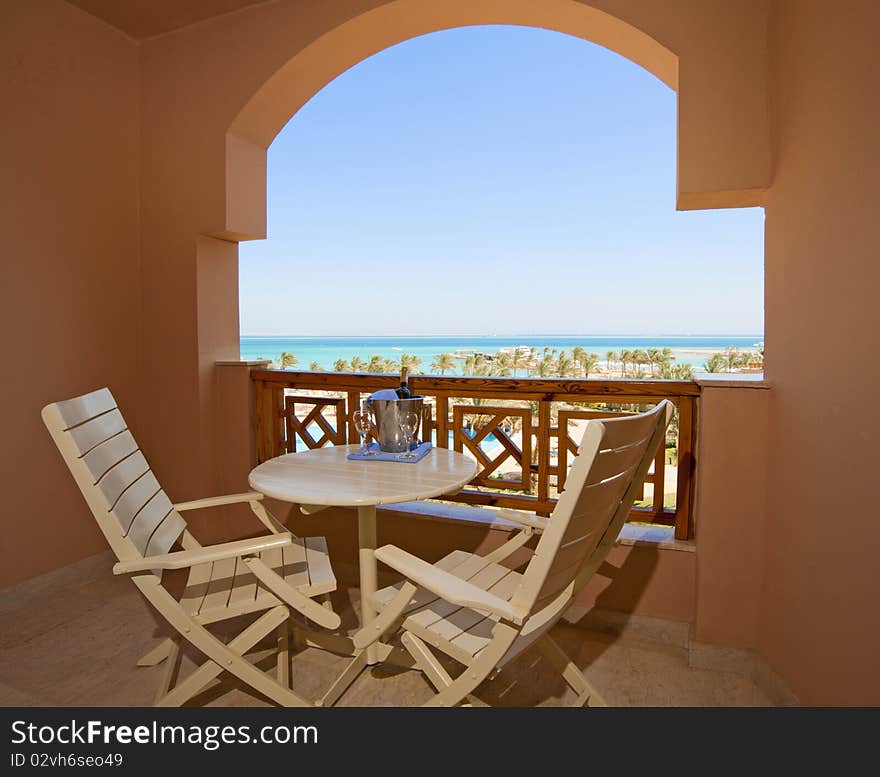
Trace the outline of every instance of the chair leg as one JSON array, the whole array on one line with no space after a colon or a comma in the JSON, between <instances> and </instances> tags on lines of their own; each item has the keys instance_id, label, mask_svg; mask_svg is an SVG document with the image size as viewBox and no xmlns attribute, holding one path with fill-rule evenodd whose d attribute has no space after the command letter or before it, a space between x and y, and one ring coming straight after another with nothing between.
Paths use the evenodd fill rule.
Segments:
<instances>
[{"instance_id":1,"label":"chair leg","mask_svg":"<svg viewBox=\"0 0 880 777\"><path fill-rule=\"evenodd\" d=\"M447 687L438 693L423 706L455 706L470 695L491 673L499 662L507 652L519 634L519 630L500 621L493 629L493 638L481 651L473 662Z\"/></svg>"},{"instance_id":2,"label":"chair leg","mask_svg":"<svg viewBox=\"0 0 880 777\"><path fill-rule=\"evenodd\" d=\"M278 682L286 688L291 688L290 653L290 634L291 630L289 620L278 626L277 647L276 665L277 677Z\"/></svg>"},{"instance_id":3,"label":"chair leg","mask_svg":"<svg viewBox=\"0 0 880 777\"><path fill-rule=\"evenodd\" d=\"M452 685L453 679L423 641L418 637L410 632L405 632L401 638L401 642L413 658L417 668L421 670L429 681L438 692Z\"/></svg>"},{"instance_id":4,"label":"chair leg","mask_svg":"<svg viewBox=\"0 0 880 777\"><path fill-rule=\"evenodd\" d=\"M244 654L277 626L287 611L285 607L277 607L263 615L227 644L223 643L207 631L203 630L208 639L192 630L186 638L210 659L201 665L157 702L157 706L180 706L195 695L225 670L230 672L259 690L265 693L262 687L257 688L251 680L242 676L243 663L264 679L274 683L271 679L243 658ZM253 674L245 669L244 674L249 675ZM266 693L272 698L272 694Z\"/></svg>"},{"instance_id":5,"label":"chair leg","mask_svg":"<svg viewBox=\"0 0 880 777\"><path fill-rule=\"evenodd\" d=\"M171 645L163 675L154 698L154 705L158 706L160 702L170 691L176 683L180 665L182 654L180 647L181 637L175 636L169 640Z\"/></svg>"},{"instance_id":6,"label":"chair leg","mask_svg":"<svg viewBox=\"0 0 880 777\"><path fill-rule=\"evenodd\" d=\"M365 650L355 655L342 673L333 683L316 705L326 707L333 706L346 690L367 666L367 654Z\"/></svg>"},{"instance_id":7,"label":"chair leg","mask_svg":"<svg viewBox=\"0 0 880 777\"><path fill-rule=\"evenodd\" d=\"M146 667L158 665L171 654L173 643L171 638L165 638L161 643L141 657L137 662L137 666L142 666Z\"/></svg>"},{"instance_id":8,"label":"chair leg","mask_svg":"<svg viewBox=\"0 0 880 777\"><path fill-rule=\"evenodd\" d=\"M401 639L402 643L414 660L416 668L422 671L426 677L438 692L451 685L453 680L432 651L421 639L410 632L405 632ZM467 703L463 703L462 706L473 707L485 707L490 706L472 694L467 694Z\"/></svg>"},{"instance_id":9,"label":"chair leg","mask_svg":"<svg viewBox=\"0 0 880 777\"><path fill-rule=\"evenodd\" d=\"M578 696L573 706L586 706L589 701L589 706L597 706L608 707L607 703L600 693L596 690L580 670L550 635L546 633L536 642L536 646L551 665L559 671L565 681Z\"/></svg>"},{"instance_id":10,"label":"chair leg","mask_svg":"<svg viewBox=\"0 0 880 777\"><path fill-rule=\"evenodd\" d=\"M178 632L185 639L210 659L201 666L160 700L160 705L177 706L185 702L223 671L233 674L245 683L282 706L312 706L309 702L281 685L273 677L266 675L242 656L260 640L289 618L290 613L287 607L280 605L268 611L236 637L228 644L224 644L183 610L175 599L152 576L134 579L136 584L149 600Z\"/></svg>"}]
</instances>

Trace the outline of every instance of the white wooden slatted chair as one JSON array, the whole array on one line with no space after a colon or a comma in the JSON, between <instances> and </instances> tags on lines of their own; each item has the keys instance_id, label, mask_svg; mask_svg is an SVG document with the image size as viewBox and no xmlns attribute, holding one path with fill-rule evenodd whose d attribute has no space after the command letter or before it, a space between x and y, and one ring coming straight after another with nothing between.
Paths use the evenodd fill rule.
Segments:
<instances>
[{"instance_id":1,"label":"white wooden slatted chair","mask_svg":"<svg viewBox=\"0 0 880 777\"><path fill-rule=\"evenodd\" d=\"M340 618L330 607L326 595L337 587L323 537L300 539L291 534L261 505L262 495L254 492L206 499L173 505L158 483L125 422L110 391L105 388L77 398L48 405L41 413L44 421L119 563L113 567L114 574L128 574L145 597L178 633L139 660L139 666L168 662L155 699L156 706L176 706L185 703L223 672L228 672L277 703L286 706L312 706L289 688L290 608L328 629L339 628ZM188 530L181 513L191 510L247 502L270 535L202 547ZM245 654L276 629L278 633L277 677L269 676L245 658ZM206 628L210 624L253 613L263 614L226 644ZM182 642L187 641L209 659L187 677L177 682ZM186 589L179 602L161 585L162 570L190 568ZM320 595L326 599L323 605L313 600ZM171 550L179 542L182 550Z\"/></svg>"},{"instance_id":2,"label":"white wooden slatted chair","mask_svg":"<svg viewBox=\"0 0 880 777\"><path fill-rule=\"evenodd\" d=\"M532 645L538 648L577 695L576 705L604 706L604 701L549 634L549 629L561 618L578 593L598 569L617 538L639 492L674 410L666 399L650 411L633 416L589 422L559 500L549 519L504 513L527 527L486 557L457 550L433 565L389 544L374 551L377 559L405 576L404 582L378 591L374 602L380 611L370 634L364 629L353 638L357 647L363 648L402 622L401 642L437 691L426 706L450 706L466 701L479 702L471 695L478 685ZM528 564L521 573L501 564L527 543L534 530L543 532ZM454 680L430 648L442 651L466 667Z\"/></svg>"}]
</instances>

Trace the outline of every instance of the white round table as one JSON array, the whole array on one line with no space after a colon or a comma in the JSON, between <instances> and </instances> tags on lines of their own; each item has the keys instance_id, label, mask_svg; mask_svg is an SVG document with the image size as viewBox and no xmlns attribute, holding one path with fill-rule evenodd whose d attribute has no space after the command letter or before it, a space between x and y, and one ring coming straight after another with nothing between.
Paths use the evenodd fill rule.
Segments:
<instances>
[{"instance_id":1,"label":"white round table","mask_svg":"<svg viewBox=\"0 0 880 777\"><path fill-rule=\"evenodd\" d=\"M266 496L301 505L358 507L359 567L362 625L369 625L377 614L371 600L377 589L377 563L373 552L376 547L376 506L436 497L458 490L477 474L476 462L460 453L443 448L434 448L421 460L415 463L349 460L346 454L358 450L358 445L328 447L284 455L260 464L249 474L250 487ZM382 658L375 644L366 650L361 660L361 666L377 663Z\"/></svg>"}]
</instances>

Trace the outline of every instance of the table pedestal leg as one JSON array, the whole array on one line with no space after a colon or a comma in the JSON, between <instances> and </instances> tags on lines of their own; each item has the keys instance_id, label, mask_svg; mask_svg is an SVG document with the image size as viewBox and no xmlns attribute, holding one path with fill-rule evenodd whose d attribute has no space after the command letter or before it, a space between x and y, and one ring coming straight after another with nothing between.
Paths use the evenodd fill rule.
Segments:
<instances>
[{"instance_id":1,"label":"table pedestal leg","mask_svg":"<svg viewBox=\"0 0 880 777\"><path fill-rule=\"evenodd\" d=\"M359 554L359 562L361 617L362 626L367 627L372 624L377 614L372 602L372 596L377 592L377 564L374 553L376 546L376 506L358 506ZM377 646L375 642L366 649L366 665L378 664L379 658Z\"/></svg>"},{"instance_id":2,"label":"table pedestal leg","mask_svg":"<svg viewBox=\"0 0 880 777\"><path fill-rule=\"evenodd\" d=\"M372 596L377 591L378 579L377 564L374 553L377 543L376 520L376 506L359 506L358 511L360 598L361 602L361 625L364 629L373 623L377 614L372 602ZM375 642L361 652L354 651L352 660L320 700L316 702L316 706L332 706L366 667L381 663L388 663L404 668L414 668L414 661L406 651L381 642ZM354 650L350 638L306 632L304 638L305 643L345 653Z\"/></svg>"}]
</instances>

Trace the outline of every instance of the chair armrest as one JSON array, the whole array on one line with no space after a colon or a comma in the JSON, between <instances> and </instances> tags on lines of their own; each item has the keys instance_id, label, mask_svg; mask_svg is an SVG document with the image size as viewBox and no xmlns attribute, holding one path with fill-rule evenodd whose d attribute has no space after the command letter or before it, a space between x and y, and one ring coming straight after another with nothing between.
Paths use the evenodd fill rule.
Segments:
<instances>
[{"instance_id":1,"label":"chair armrest","mask_svg":"<svg viewBox=\"0 0 880 777\"><path fill-rule=\"evenodd\" d=\"M258 501L263 499L264 495L258 492L248 492L237 494L212 497L180 503L172 505L175 510L179 512L190 510L200 509L246 502Z\"/></svg>"},{"instance_id":2,"label":"chair armrest","mask_svg":"<svg viewBox=\"0 0 880 777\"><path fill-rule=\"evenodd\" d=\"M268 549L277 548L292 544L292 535L287 533L242 540L189 550L179 551L127 561L121 561L114 565L113 572L118 575L156 569L181 569L204 563L230 558L255 554Z\"/></svg>"},{"instance_id":3,"label":"chair armrest","mask_svg":"<svg viewBox=\"0 0 880 777\"><path fill-rule=\"evenodd\" d=\"M328 609L301 593L261 560L255 557L250 557L244 562L257 578L276 596L288 605L319 625L332 630L338 629L341 625L341 620L338 614Z\"/></svg>"},{"instance_id":4,"label":"chair armrest","mask_svg":"<svg viewBox=\"0 0 880 777\"><path fill-rule=\"evenodd\" d=\"M549 519L541 516L525 514L521 512L500 509L495 511L499 517L516 523L542 531L546 529L549 524Z\"/></svg>"},{"instance_id":5,"label":"chair armrest","mask_svg":"<svg viewBox=\"0 0 880 777\"><path fill-rule=\"evenodd\" d=\"M435 566L392 545L385 545L374 552L377 559L404 575L413 582L429 590L451 603L461 606L489 612L520 626L528 614L514 607L507 601Z\"/></svg>"}]
</instances>

